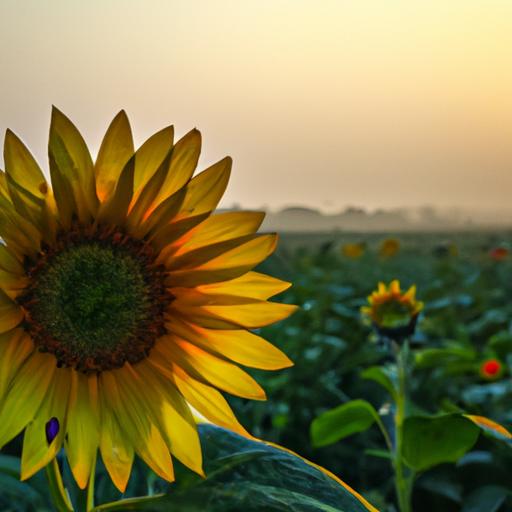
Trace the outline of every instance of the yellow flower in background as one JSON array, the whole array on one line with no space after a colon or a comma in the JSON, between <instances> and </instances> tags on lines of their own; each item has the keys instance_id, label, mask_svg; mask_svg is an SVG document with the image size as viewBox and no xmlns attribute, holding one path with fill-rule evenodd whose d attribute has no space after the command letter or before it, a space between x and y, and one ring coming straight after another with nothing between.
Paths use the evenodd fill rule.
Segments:
<instances>
[{"instance_id":1,"label":"yellow flower in background","mask_svg":"<svg viewBox=\"0 0 512 512\"><path fill-rule=\"evenodd\" d=\"M413 284L406 292L402 291L398 280L394 280L387 286L381 282L378 287L368 298L368 306L363 306L361 309L362 314L371 320L380 333L391 337L399 335L400 336L410 335L414 330L418 315L423 308L423 303L416 300L416 288Z\"/></svg>"},{"instance_id":2,"label":"yellow flower in background","mask_svg":"<svg viewBox=\"0 0 512 512\"><path fill-rule=\"evenodd\" d=\"M201 147L200 133L195 129L173 144L173 127L167 127L152 136L135 152L130 126L123 110L111 122L94 163L79 131L60 111L53 109L50 131L49 152L51 187L29 151L11 131L6 133L4 153L6 172L0 174L0 235L5 242L0 250L0 447L24 430L21 474L25 480L49 462L64 444L72 472L80 488L87 486L98 448L112 480L120 491L126 489L135 451L159 476L171 482L174 478L171 454L197 473L202 474L202 454L192 408L213 423L246 434L219 390L250 399L265 400L264 390L237 365L272 370L292 365L288 358L274 346L250 331L287 317L296 307L266 301L287 288L290 284L250 270L272 253L276 245L276 234L256 234L265 214L257 212L231 212L212 214L227 185L232 161L227 157L193 178Z\"/></svg>"},{"instance_id":3,"label":"yellow flower in background","mask_svg":"<svg viewBox=\"0 0 512 512\"><path fill-rule=\"evenodd\" d=\"M380 257L392 257L396 255L400 249L400 242L396 239L390 238L382 241L380 245L379 252Z\"/></svg>"},{"instance_id":4,"label":"yellow flower in background","mask_svg":"<svg viewBox=\"0 0 512 512\"><path fill-rule=\"evenodd\" d=\"M346 257L354 259L360 258L364 253L367 245L363 242L359 243L347 243L342 246L342 254Z\"/></svg>"}]
</instances>

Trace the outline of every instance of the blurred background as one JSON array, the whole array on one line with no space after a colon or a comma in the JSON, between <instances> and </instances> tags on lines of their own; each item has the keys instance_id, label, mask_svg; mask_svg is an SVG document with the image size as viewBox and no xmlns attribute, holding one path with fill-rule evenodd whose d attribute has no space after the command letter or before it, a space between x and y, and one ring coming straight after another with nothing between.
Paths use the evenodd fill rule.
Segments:
<instances>
[{"instance_id":1,"label":"blurred background","mask_svg":"<svg viewBox=\"0 0 512 512\"><path fill-rule=\"evenodd\" d=\"M401 222L419 220L427 228L432 206L454 225L512 223L509 191L512 187L510 140L512 136L512 70L510 63L512 4L505 0L456 0L445 2L310 0L217 1L142 0L49 0L2 0L0 7L0 61L3 67L0 89L0 132L9 127L23 138L42 163L46 161L46 140L51 104L55 104L77 124L95 151L111 118L122 108L128 110L138 142L159 128L173 122L179 136L195 126L204 133L203 165L229 154L234 157L234 174L223 205L276 210L299 206L337 215L350 207L366 209L372 215L379 209L403 209ZM326 219L326 226L347 227L343 219ZM317 219L306 224L315 231Z\"/></svg>"},{"instance_id":2,"label":"blurred background","mask_svg":"<svg viewBox=\"0 0 512 512\"><path fill-rule=\"evenodd\" d=\"M44 165L51 103L74 120L95 153L110 119L122 108L128 112L138 143L158 129L173 122L179 137L195 126L204 134L200 169L229 154L235 159L232 178L221 207L268 210L265 228L281 232L280 249L261 269L295 284L277 300L299 304L302 309L287 321L263 330L263 335L284 349L296 363L293 368L275 373L253 372L265 386L269 400L263 404L230 399L243 424L256 435L280 443L327 467L366 495L381 511L396 511L390 461L376 454L384 447L378 431L371 430L327 448L313 448L308 431L315 416L348 400L364 398L389 415L389 398L378 386L360 376L365 367L386 363L387 354L361 319L359 310L379 281L401 280L404 288L415 283L426 306L413 341L416 375L410 387L420 413L464 411L485 415L508 426L512 425L512 279L511 236L512 145L512 3L505 0L463 0L420 2L405 0L312 1L292 0L229 1L89 0L1 0L0 5L0 132L11 127L27 144ZM472 451L456 464L443 464L419 477L413 498L415 511L512 511L511 448L482 437ZM485 380L479 371L483 360L498 359L504 370L497 380ZM144 492L145 470L141 465L132 479L127 495ZM102 473L97 487L106 500L116 493ZM0 506L11 503L0 483ZM9 448L15 454L20 441Z\"/></svg>"}]
</instances>

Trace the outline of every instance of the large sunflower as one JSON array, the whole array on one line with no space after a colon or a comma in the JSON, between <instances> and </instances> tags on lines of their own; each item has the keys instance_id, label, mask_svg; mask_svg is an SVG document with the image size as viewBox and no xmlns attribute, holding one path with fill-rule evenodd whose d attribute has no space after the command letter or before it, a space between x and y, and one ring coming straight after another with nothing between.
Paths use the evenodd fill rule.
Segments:
<instances>
[{"instance_id":1,"label":"large sunflower","mask_svg":"<svg viewBox=\"0 0 512 512\"><path fill-rule=\"evenodd\" d=\"M157 132L135 152L126 113L120 111L107 130L95 163L75 126L59 110L53 109L49 142L50 186L29 151L11 131L6 132L4 155L6 172L0 174L0 235L5 243L0 249L0 447L24 430L21 472L24 480L46 465L64 444L72 472L79 486L84 488L94 467L97 448L116 487L125 490L135 452L162 478L173 481L172 455L199 474L203 473L201 451L193 414L193 409L212 422L235 431L245 434L220 391L251 399L265 399L264 390L236 364L270 370L291 365L286 355L248 329L258 328L287 317L295 307L266 301L288 287L287 283L250 270L275 250L276 234L256 234L265 214L257 212L228 212L211 215L227 186L232 160L227 157L192 178L200 154L201 136L195 129L174 144L172 126Z\"/></svg>"}]
</instances>

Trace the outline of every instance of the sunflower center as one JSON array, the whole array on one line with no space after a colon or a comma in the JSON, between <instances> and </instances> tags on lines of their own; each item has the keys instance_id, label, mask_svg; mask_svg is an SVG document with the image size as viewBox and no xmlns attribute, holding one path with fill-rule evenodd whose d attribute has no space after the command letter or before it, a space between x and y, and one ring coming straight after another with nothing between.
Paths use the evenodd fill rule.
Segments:
<instances>
[{"instance_id":1,"label":"sunflower center","mask_svg":"<svg viewBox=\"0 0 512 512\"><path fill-rule=\"evenodd\" d=\"M147 356L156 338L164 333L163 314L170 299L164 287L162 270L154 264L146 244L120 236L111 236L105 240L83 239L69 243L60 243L61 247L44 254L29 274L34 280L20 301L27 311L28 329L40 350L54 353L60 366L70 366L85 372L100 371L120 367L126 362L135 363Z\"/></svg>"},{"instance_id":2,"label":"sunflower center","mask_svg":"<svg viewBox=\"0 0 512 512\"><path fill-rule=\"evenodd\" d=\"M411 309L410 305L398 301L393 300L384 303L380 305L378 310L379 324L384 327L391 328L395 328L407 324L411 319Z\"/></svg>"}]
</instances>

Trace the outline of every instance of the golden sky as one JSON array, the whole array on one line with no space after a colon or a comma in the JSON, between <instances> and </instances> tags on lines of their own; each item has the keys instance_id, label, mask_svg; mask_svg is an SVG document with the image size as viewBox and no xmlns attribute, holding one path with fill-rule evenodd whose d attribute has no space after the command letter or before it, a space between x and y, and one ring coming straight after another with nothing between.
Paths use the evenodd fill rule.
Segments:
<instances>
[{"instance_id":1,"label":"golden sky","mask_svg":"<svg viewBox=\"0 0 512 512\"><path fill-rule=\"evenodd\" d=\"M45 0L0 0L0 131L10 126L30 147L46 167L45 151L51 104L55 104L77 124L95 152L111 118L122 108L128 111L138 143L158 129L172 122L179 136L195 126L203 133L203 167L229 153L234 159L233 176L223 205L238 203L251 208L300 204L336 210L350 204L372 208L429 204L487 209L512 207L512 2L508 0L320 0Z\"/></svg>"}]
</instances>

